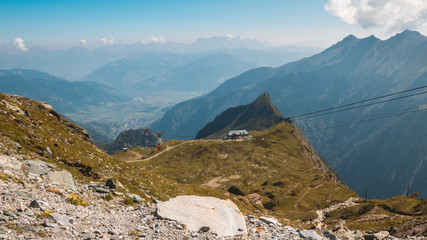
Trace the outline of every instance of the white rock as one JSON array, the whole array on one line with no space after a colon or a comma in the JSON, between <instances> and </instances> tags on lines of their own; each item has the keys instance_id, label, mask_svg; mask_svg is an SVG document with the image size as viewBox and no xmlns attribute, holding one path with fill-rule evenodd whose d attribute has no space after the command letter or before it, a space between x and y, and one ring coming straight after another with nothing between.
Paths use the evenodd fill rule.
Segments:
<instances>
[{"instance_id":1,"label":"white rock","mask_svg":"<svg viewBox=\"0 0 427 240\"><path fill-rule=\"evenodd\" d=\"M51 215L54 220L59 224L64 227L67 227L72 225L73 221L69 216L57 213L52 213Z\"/></svg>"},{"instance_id":2,"label":"white rock","mask_svg":"<svg viewBox=\"0 0 427 240\"><path fill-rule=\"evenodd\" d=\"M0 167L7 168L15 170L20 170L22 163L22 162L13 157L12 157L5 155L0 155Z\"/></svg>"},{"instance_id":3,"label":"white rock","mask_svg":"<svg viewBox=\"0 0 427 240\"><path fill-rule=\"evenodd\" d=\"M247 229L244 217L238 209L236 205L229 200L222 200L217 198L211 197L187 196L179 196L157 205L157 213L160 217L175 220L184 223L189 231L197 232L201 227L206 226L210 227L211 231L215 233L220 237L234 236L239 235L247 235ZM242 231L239 231L239 227Z\"/></svg>"},{"instance_id":4,"label":"white rock","mask_svg":"<svg viewBox=\"0 0 427 240\"><path fill-rule=\"evenodd\" d=\"M384 239L386 238L391 234L387 231L381 231L379 232L374 234L374 236L378 238L379 239Z\"/></svg>"},{"instance_id":5,"label":"white rock","mask_svg":"<svg viewBox=\"0 0 427 240\"><path fill-rule=\"evenodd\" d=\"M296 231L293 227L287 226L286 227L285 225L284 230L291 232L296 232Z\"/></svg>"},{"instance_id":6,"label":"white rock","mask_svg":"<svg viewBox=\"0 0 427 240\"><path fill-rule=\"evenodd\" d=\"M39 160L25 160L24 162L28 167L28 172L31 173L38 175L43 175L49 173L51 170L52 172L51 168L52 166L43 161Z\"/></svg>"},{"instance_id":7,"label":"white rock","mask_svg":"<svg viewBox=\"0 0 427 240\"><path fill-rule=\"evenodd\" d=\"M259 220L268 224L273 224L275 225L279 223L276 219L272 218L264 217L260 217Z\"/></svg>"},{"instance_id":8,"label":"white rock","mask_svg":"<svg viewBox=\"0 0 427 240\"><path fill-rule=\"evenodd\" d=\"M299 233L302 238L312 240L323 240L322 235L321 237L318 233L313 230L301 230Z\"/></svg>"},{"instance_id":9,"label":"white rock","mask_svg":"<svg viewBox=\"0 0 427 240\"><path fill-rule=\"evenodd\" d=\"M74 191L78 191L78 189L73 179L72 175L68 171L64 170L60 171L56 171L50 172L46 175L46 179L52 182L55 182L61 185L65 186Z\"/></svg>"}]
</instances>

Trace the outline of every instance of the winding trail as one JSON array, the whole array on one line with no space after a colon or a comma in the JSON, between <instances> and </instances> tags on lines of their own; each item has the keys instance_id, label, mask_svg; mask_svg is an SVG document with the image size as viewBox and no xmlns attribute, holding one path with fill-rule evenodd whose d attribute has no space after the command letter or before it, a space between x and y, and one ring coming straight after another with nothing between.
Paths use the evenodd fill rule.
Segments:
<instances>
[{"instance_id":1,"label":"winding trail","mask_svg":"<svg viewBox=\"0 0 427 240\"><path fill-rule=\"evenodd\" d=\"M297 208L298 204L306 194L308 194L312 189L316 189L323 186L325 184L323 183L319 185L313 188L314 187L309 187L306 192L304 192L296 202L295 201L294 208Z\"/></svg>"},{"instance_id":2,"label":"winding trail","mask_svg":"<svg viewBox=\"0 0 427 240\"><path fill-rule=\"evenodd\" d=\"M174 149L182 145L195 142L201 142L199 141L206 142L215 142L224 141L222 140L188 140L190 141L186 141L171 147L169 146L166 147L166 149L154 155L144 159L141 159L142 155L140 153L139 155L141 156L135 158L131 160L127 160L126 162L131 163L137 162L148 161L164 153ZM137 154L137 153L132 151L132 153Z\"/></svg>"},{"instance_id":3,"label":"winding trail","mask_svg":"<svg viewBox=\"0 0 427 240\"><path fill-rule=\"evenodd\" d=\"M130 160L135 160L140 159L144 156L139 153L131 150L127 151L135 155L135 157L134 157Z\"/></svg>"},{"instance_id":4,"label":"winding trail","mask_svg":"<svg viewBox=\"0 0 427 240\"><path fill-rule=\"evenodd\" d=\"M353 197L352 197L350 198L344 202L339 203L332 205L327 208L318 210L316 212L318 216L313 222L316 225L320 224L324 221L325 217L325 214L331 212L340 208L345 208L357 205L359 205L353 201L355 201L359 198Z\"/></svg>"}]
</instances>

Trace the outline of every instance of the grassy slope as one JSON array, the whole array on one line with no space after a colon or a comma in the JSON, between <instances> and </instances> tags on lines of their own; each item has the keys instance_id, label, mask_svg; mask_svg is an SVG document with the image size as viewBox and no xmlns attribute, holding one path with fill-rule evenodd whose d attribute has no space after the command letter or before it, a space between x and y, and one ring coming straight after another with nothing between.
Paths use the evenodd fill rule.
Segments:
<instances>
[{"instance_id":1,"label":"grassy slope","mask_svg":"<svg viewBox=\"0 0 427 240\"><path fill-rule=\"evenodd\" d=\"M426 223L427 209L427 199L417 199L413 196L398 196L383 200L368 200L362 199L358 201L358 205L351 207L334 211L326 215L326 224L333 225L337 223L341 220L345 220L349 229L367 229L373 231L387 230L392 232L395 231L397 237L405 237L406 235L401 233L410 230L415 226Z\"/></svg>"},{"instance_id":2,"label":"grassy slope","mask_svg":"<svg viewBox=\"0 0 427 240\"><path fill-rule=\"evenodd\" d=\"M263 205L272 211L265 211L282 219L289 219L298 226L297 220L312 220L316 217L315 210L325 208L335 203L344 201L356 194L345 186L335 181L335 175L329 171L328 166L320 161L298 129L287 123L282 123L264 132L251 132L251 141L209 141L187 142L150 160L134 163L135 165L144 167L170 179L182 183L203 185L215 178L228 179L227 181L217 181L220 185L216 188L225 190L232 186L236 186L244 193L245 197L239 197L249 199L248 195L252 193L259 193L262 197ZM399 196L383 200L367 200L359 198L356 206L343 208L327 213L325 223L331 227L345 220L347 228L374 231L388 230L401 237L413 228L425 224L427 212L427 200L418 200L413 197ZM146 158L158 153L152 149L131 149ZM171 141L164 145L162 151L167 148L184 142ZM121 158L131 158L132 152L125 153L121 152L116 155ZM241 175L238 179L232 177L236 175Z\"/></svg>"},{"instance_id":3,"label":"grassy slope","mask_svg":"<svg viewBox=\"0 0 427 240\"><path fill-rule=\"evenodd\" d=\"M315 210L324 208L333 203L344 201L356 194L345 186L334 182L334 173L328 172L325 166L316 167L312 154L315 154L305 142L300 141L299 131L288 123L282 123L264 132L251 132L251 141L201 141L184 144L149 161L139 162L134 164L144 167L168 178L183 183L202 185L217 177L228 178L230 180L221 182L218 188L225 190L232 186L236 186L246 195L253 193L259 193L262 197L263 205L271 210L280 217L292 220L309 220L317 217ZM241 176L237 179L232 178L236 175Z\"/></svg>"},{"instance_id":4,"label":"grassy slope","mask_svg":"<svg viewBox=\"0 0 427 240\"><path fill-rule=\"evenodd\" d=\"M162 200L179 195L207 195L226 198L223 192L193 185L181 185L145 169L137 168L106 154L91 143L85 130L73 124L39 102L27 98L19 97L18 98L0 94L0 154L20 154L25 159L40 159L54 164L71 172L76 180L80 182L97 181L104 181L109 178L119 181L130 191L139 194L145 198L152 196ZM247 206L232 198L245 211L252 210L251 206ZM23 149L17 149L10 140L20 144ZM52 151L51 156L47 150L47 146Z\"/></svg>"},{"instance_id":5,"label":"grassy slope","mask_svg":"<svg viewBox=\"0 0 427 240\"><path fill-rule=\"evenodd\" d=\"M252 132L252 140L248 142L211 142L205 141L182 144L150 161L137 164L165 175L168 179L146 169L133 166L110 156L95 147L90 141L84 130L58 115L55 111L45 107L42 103L22 97L12 97L0 94L0 154L20 154L26 159L41 159L55 164L60 168L66 168L80 183L91 181L104 181L109 177L121 182L125 188L146 198L150 195L164 200L177 195L187 194L208 195L223 198L230 198L237 203L243 212L248 213L255 209L245 198L225 193L220 189L226 189L233 184L246 194L257 192L263 196L263 204L271 208L274 215L291 219L309 220L315 217L314 210L342 201L355 194L342 185L329 180L334 178L332 173L327 172L327 167L320 164L307 143L298 130L288 124L283 123L270 130L262 132ZM390 230L391 226L402 234L426 222L427 208L427 201L404 196L400 196L384 200L360 200L357 206L337 210L327 214L326 223L331 226L343 219L347 221L347 226L352 229ZM220 183L219 190L198 186L207 182L214 177L228 177L239 174L241 178ZM157 152L151 149L135 149L140 154L147 157ZM174 146L186 142L172 141L163 146ZM11 140L20 144L23 149L18 149ZM118 153L122 157L133 153ZM193 184L178 184L176 180ZM48 154L47 147L51 149L52 154Z\"/></svg>"}]
</instances>

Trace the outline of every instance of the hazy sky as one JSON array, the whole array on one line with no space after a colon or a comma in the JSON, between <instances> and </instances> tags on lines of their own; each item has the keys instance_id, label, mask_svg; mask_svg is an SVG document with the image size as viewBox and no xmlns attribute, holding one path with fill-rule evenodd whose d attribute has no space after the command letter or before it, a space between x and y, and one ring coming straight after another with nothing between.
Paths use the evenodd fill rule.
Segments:
<instances>
[{"instance_id":1,"label":"hazy sky","mask_svg":"<svg viewBox=\"0 0 427 240\"><path fill-rule=\"evenodd\" d=\"M132 1L124 0L111 1L107 0L37 0L0 0L0 45L12 45L23 50L36 46L51 48L61 48L82 45L93 47L109 44L174 41L190 43L201 37L224 36L228 34L284 45L292 44L318 46L328 46L340 40L349 34L353 34L360 38L373 34L380 38L386 38L407 28L419 31L425 35L427 34L427 0L421 0L220 0L136 0Z\"/></svg>"}]
</instances>

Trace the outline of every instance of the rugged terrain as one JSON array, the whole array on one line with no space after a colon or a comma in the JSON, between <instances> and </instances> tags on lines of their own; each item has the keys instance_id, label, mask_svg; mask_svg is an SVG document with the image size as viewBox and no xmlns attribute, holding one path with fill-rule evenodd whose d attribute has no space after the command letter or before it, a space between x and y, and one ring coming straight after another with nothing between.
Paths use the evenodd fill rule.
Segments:
<instances>
[{"instance_id":1,"label":"rugged terrain","mask_svg":"<svg viewBox=\"0 0 427 240\"><path fill-rule=\"evenodd\" d=\"M427 201L417 199L418 194L394 197L384 200L367 200L359 197L344 185L337 182L336 176L329 169L322 159L303 142L294 138L302 133L284 122L266 131L260 132L250 132L251 141L200 140L180 141L168 141L159 152L147 149L135 148L127 152L118 152L115 156L135 165L144 167L168 178L184 185L193 184L229 191L229 196L234 196L254 206L263 214L270 214L277 217L281 223L300 227L304 226L309 228L332 229L334 234L347 236L357 230L370 233L392 234L397 237L416 236L423 236L427 235L426 228Z\"/></svg>"},{"instance_id":2,"label":"rugged terrain","mask_svg":"<svg viewBox=\"0 0 427 240\"><path fill-rule=\"evenodd\" d=\"M377 233L384 237L391 233L396 236L423 235L425 220L425 201L417 200L413 197L400 197L386 201L366 201L355 197L355 193L343 185L335 182L336 178L312 149L299 130L288 123L284 122L264 132L252 132L254 139L250 142L224 142L213 140L185 142L167 142L159 152L154 149L143 149L139 158L153 159L148 165L158 162L168 163L164 156L172 154L175 168L188 170L186 179L180 176L171 180L143 168L135 167L140 160L127 163L107 155L92 144L86 131L70 122L57 113L50 105L19 96L11 96L0 94L0 185L1 199L0 234L6 238L46 238L50 239L95 238L138 238L157 239L198 238L216 239L218 235L207 227L196 231L190 231L179 222L157 218L158 203L180 195L212 196L232 200L247 217L245 217L249 239L281 239L286 238L319 239L323 236L362 236L371 233L349 230L342 220L346 220L351 229L370 229L374 234L388 227L387 232ZM199 165L200 159L216 161L219 173L214 175L210 164ZM189 155L193 161L192 167L184 161ZM288 176L279 177L281 171L287 172ZM164 173L169 178L173 171L169 170ZM255 190L259 192L249 197L248 193ZM250 183L245 186L240 183L244 179ZM117 156L132 154L132 150ZM233 184L234 188L227 188L227 184ZM253 165L247 165L247 161L253 161ZM286 189L291 190L289 194L282 191ZM153 171L162 172L161 167Z\"/></svg>"},{"instance_id":3,"label":"rugged terrain","mask_svg":"<svg viewBox=\"0 0 427 240\"><path fill-rule=\"evenodd\" d=\"M424 186L427 184L425 176L427 172L425 138L427 129L424 123L427 112L424 107L426 100L425 88L405 93L382 98L383 102L363 107L358 107L364 104L353 105L355 109L339 112L334 107L427 85L427 65L425 57L427 53L427 38L417 32L405 31L384 41L371 36L361 39L351 35L322 52L311 57L276 68L260 68L251 70L226 81L215 90L203 96L180 103L165 113L162 119L151 125L151 129L162 130L166 139L193 139L199 130L228 108L248 104L264 92L269 92L272 100L285 117L293 117L293 121L301 128L314 147L341 176L347 184L361 195L368 191L367 198L385 198L406 193L409 184L410 191L418 191L422 197L427 197ZM304 119L298 115L331 108L330 114ZM397 97L405 97L398 100L390 100ZM376 102L370 101L363 104Z\"/></svg>"},{"instance_id":4,"label":"rugged terrain","mask_svg":"<svg viewBox=\"0 0 427 240\"><path fill-rule=\"evenodd\" d=\"M110 178L122 183L124 188L147 199L151 196L164 200L179 194L196 194L198 190L207 193L205 189L190 186L176 187L180 185L143 169L132 167L122 161L115 159L93 145L87 131L72 123L57 113L50 105L23 97L0 94L0 125L1 141L0 150L3 154L20 156L25 160L39 159L55 165L59 168L70 171L77 181L85 182L96 181L103 181Z\"/></svg>"}]
</instances>

